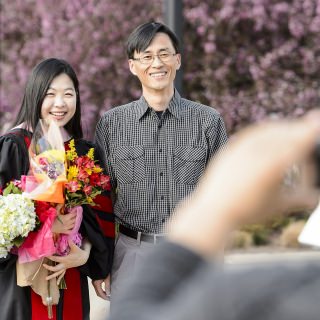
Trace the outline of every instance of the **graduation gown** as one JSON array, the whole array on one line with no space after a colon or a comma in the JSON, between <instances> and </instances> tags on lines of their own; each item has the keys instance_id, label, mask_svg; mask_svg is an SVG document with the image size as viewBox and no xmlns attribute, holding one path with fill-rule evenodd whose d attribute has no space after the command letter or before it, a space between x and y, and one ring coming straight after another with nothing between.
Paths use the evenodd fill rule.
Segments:
<instances>
[{"instance_id":1,"label":"graduation gown","mask_svg":"<svg viewBox=\"0 0 320 320\"><path fill-rule=\"evenodd\" d=\"M59 304L53 307L54 320L82 320L89 319L90 308L87 276L93 279L103 279L111 272L114 244L114 219L110 194L106 192L95 199L98 207L91 207L83 204L83 218L80 229L81 234L91 242L92 246L87 263L81 267L68 269L65 275L67 289L61 290ZM17 255L10 254L5 258L0 259L0 320L42 320L47 319L47 307L42 304L41 299L30 287L17 287L16 270ZM14 179L20 179L21 175L27 174L29 170L29 163L27 146L30 142L32 135L29 131L22 129L14 129L0 138L0 188L4 188L6 183ZM78 156L86 154L93 144L83 139L79 139L74 141ZM96 150L95 155L99 161L99 158Z\"/></svg>"}]
</instances>

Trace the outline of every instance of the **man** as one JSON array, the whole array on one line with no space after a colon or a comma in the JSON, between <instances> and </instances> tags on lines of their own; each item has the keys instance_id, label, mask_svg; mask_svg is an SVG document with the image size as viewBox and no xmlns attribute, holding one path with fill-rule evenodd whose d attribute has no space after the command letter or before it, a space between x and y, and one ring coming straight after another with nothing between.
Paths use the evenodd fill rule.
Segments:
<instances>
[{"instance_id":1,"label":"man","mask_svg":"<svg viewBox=\"0 0 320 320\"><path fill-rule=\"evenodd\" d=\"M163 320L211 320L215 319L232 320L245 320L249 319L262 320L319 320L320 310L320 258L307 261L297 261L250 265L223 269L214 265L209 261L218 254L230 232L243 224L271 213L289 211L298 207L306 207L313 208L319 200L319 189L315 188L314 180L316 167L320 170L320 161L319 157L315 167L310 165L317 141L320 137L320 111L299 121L267 123L245 130L236 136L222 153L209 166L189 202L181 204L177 209L168 237L168 241L161 244L149 254L120 297L114 300L111 320ZM282 182L287 169L294 163L309 164L308 173L294 189L284 192Z\"/></svg>"},{"instance_id":2,"label":"man","mask_svg":"<svg viewBox=\"0 0 320 320\"><path fill-rule=\"evenodd\" d=\"M116 195L114 206L115 214L119 227L119 237L116 245L112 275L112 298L116 295L121 284L125 283L134 270L144 252L162 239L165 227L176 205L194 189L208 162L221 146L226 142L227 138L224 122L219 114L215 109L181 98L174 86L174 80L181 63L178 39L172 31L161 23L151 22L137 27L128 38L127 49L130 72L140 80L143 94L139 100L114 108L106 113L99 122L96 129L96 141L101 150L106 169L111 178L111 183ZM95 287L99 296L105 296L96 282Z\"/></svg>"}]
</instances>

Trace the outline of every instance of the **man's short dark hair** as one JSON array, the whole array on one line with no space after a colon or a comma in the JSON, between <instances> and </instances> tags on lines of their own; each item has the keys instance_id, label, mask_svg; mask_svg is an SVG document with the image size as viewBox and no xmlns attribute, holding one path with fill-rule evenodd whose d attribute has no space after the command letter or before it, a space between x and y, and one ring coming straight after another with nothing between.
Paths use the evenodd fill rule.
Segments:
<instances>
[{"instance_id":1,"label":"man's short dark hair","mask_svg":"<svg viewBox=\"0 0 320 320\"><path fill-rule=\"evenodd\" d=\"M176 53L180 53L179 45L179 41L176 35L165 25L161 23L157 22L149 22L138 26L129 36L127 42L127 55L129 59L133 59L135 51L139 53L145 50L150 44L154 38L157 33L164 33L168 35L172 43Z\"/></svg>"}]
</instances>

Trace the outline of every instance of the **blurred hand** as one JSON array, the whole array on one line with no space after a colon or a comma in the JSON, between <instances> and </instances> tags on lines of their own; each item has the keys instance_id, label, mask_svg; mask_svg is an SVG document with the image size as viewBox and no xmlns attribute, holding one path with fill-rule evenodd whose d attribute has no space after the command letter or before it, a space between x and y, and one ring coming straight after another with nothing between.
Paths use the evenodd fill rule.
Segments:
<instances>
[{"instance_id":1,"label":"blurred hand","mask_svg":"<svg viewBox=\"0 0 320 320\"><path fill-rule=\"evenodd\" d=\"M315 207L320 195L312 187L312 174L306 175L307 179L301 179L301 185L295 185L293 190L284 190L282 182L286 171L294 163L302 164L301 167L310 168L306 165L320 134L320 113L314 111L313 115L296 121L287 121L267 122L263 124L252 126L240 132L231 139L226 147L209 165L203 177L191 198L180 205L176 210L176 216L171 226L169 237L174 241L181 243L202 254L208 256L220 250L229 231L256 218L264 216L269 213L288 211L298 207Z\"/></svg>"},{"instance_id":2,"label":"blurred hand","mask_svg":"<svg viewBox=\"0 0 320 320\"><path fill-rule=\"evenodd\" d=\"M110 290L111 286L110 281L110 273L107 278L98 280L94 280L93 279L92 284L98 297L102 298L102 299L110 301Z\"/></svg>"}]
</instances>

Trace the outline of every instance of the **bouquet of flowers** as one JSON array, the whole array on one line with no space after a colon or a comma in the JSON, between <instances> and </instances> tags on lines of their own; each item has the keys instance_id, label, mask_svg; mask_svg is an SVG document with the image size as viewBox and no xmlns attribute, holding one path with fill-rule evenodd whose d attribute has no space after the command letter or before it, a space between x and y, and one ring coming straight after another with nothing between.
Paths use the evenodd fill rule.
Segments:
<instances>
[{"instance_id":1,"label":"bouquet of flowers","mask_svg":"<svg viewBox=\"0 0 320 320\"><path fill-rule=\"evenodd\" d=\"M30 170L28 175L22 176L19 187L23 190L23 196L33 201L40 224L39 228L29 233L17 250L18 260L16 265L17 275L17 284L20 286L31 286L34 292L40 295L45 305L48 300L48 315L50 319L52 314L50 311L52 304L57 304L59 299L59 289L54 279L47 281L46 278L48 271L42 267L43 263L51 264L47 257L57 253L56 242L56 235L52 233L52 226L58 214L58 204L63 205L65 200L64 193L64 185L66 181L65 151L60 129L53 120L49 125L40 120L38 125L34 131L29 148L29 152Z\"/></svg>"},{"instance_id":2,"label":"bouquet of flowers","mask_svg":"<svg viewBox=\"0 0 320 320\"><path fill-rule=\"evenodd\" d=\"M30 235L28 237L18 251L19 258L18 259L19 263L31 262L53 254L64 255L69 253L68 240L71 240L80 247L82 243L82 237L79 230L82 219L83 211L81 205L86 204L95 205L94 200L97 195L110 188L109 177L103 174L103 169L94 162L94 150L92 147L86 155L78 156L75 146L75 141L71 139L66 152L60 130L53 121L48 128L40 121L33 135L29 149L30 167L31 175L21 176L21 188L24 190L23 195L35 201L41 208L39 211L39 218L41 222L41 227L37 232ZM55 209L57 203L64 204L59 213L66 214L72 212L76 213L76 219L75 226L69 235L63 234L52 235L51 228L54 220L58 213Z\"/></svg>"},{"instance_id":3,"label":"bouquet of flowers","mask_svg":"<svg viewBox=\"0 0 320 320\"><path fill-rule=\"evenodd\" d=\"M110 190L109 176L103 174L103 171L101 167L94 162L94 149L91 147L86 155L78 156L75 146L75 142L72 138L68 145L68 150L66 151L67 169L67 182L65 185L65 196L66 200L65 203L66 212L77 212L77 217L82 216L82 209L81 205L86 204L95 205L94 199L105 190ZM68 254L69 250L68 241L70 239L80 247L82 238L80 233L78 231L80 226L81 220L77 219L75 226L70 235L61 234L57 240L56 245L58 254L63 255Z\"/></svg>"},{"instance_id":4,"label":"bouquet of flowers","mask_svg":"<svg viewBox=\"0 0 320 320\"><path fill-rule=\"evenodd\" d=\"M104 174L102 168L94 162L94 149L90 148L87 154L79 157L75 148L75 143L72 139L69 144L69 150L66 151L66 157L68 165L67 170L67 183L65 184L66 194L66 207L75 207L84 204L95 205L94 199L105 190L110 190L110 180L108 176Z\"/></svg>"},{"instance_id":5,"label":"bouquet of flowers","mask_svg":"<svg viewBox=\"0 0 320 320\"><path fill-rule=\"evenodd\" d=\"M56 249L54 236L51 230L54 221L57 215L57 204L63 204L65 200L64 197L64 186L66 179L65 151L59 127L53 121L47 126L41 119L33 134L29 149L30 169L30 174L21 177L20 186L23 191L24 196L34 201L36 206L39 219L41 223L39 230L30 234L18 250L18 263L32 262L56 253Z\"/></svg>"}]
</instances>

